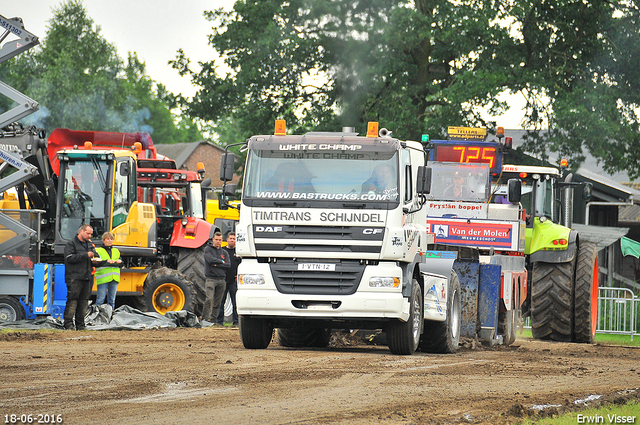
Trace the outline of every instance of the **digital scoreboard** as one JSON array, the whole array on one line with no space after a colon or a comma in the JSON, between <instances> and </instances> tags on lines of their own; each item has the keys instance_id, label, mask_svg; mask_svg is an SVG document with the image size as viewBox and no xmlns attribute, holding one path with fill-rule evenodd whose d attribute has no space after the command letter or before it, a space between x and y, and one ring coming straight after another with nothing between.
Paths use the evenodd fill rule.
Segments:
<instances>
[{"instance_id":1,"label":"digital scoreboard","mask_svg":"<svg viewBox=\"0 0 640 425\"><path fill-rule=\"evenodd\" d=\"M448 134L451 140L431 140L432 146L430 156L430 161L462 163L479 164L488 164L492 174L500 174L502 166L502 153L500 144L497 142L485 142L486 134L486 130L473 128L459 127L448 127Z\"/></svg>"}]
</instances>

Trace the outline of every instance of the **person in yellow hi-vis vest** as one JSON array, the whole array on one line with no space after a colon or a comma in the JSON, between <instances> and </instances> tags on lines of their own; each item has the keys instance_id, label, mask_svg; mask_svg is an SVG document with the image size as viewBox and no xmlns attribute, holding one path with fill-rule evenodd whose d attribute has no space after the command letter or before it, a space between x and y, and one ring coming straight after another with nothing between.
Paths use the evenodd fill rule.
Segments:
<instances>
[{"instance_id":1,"label":"person in yellow hi-vis vest","mask_svg":"<svg viewBox=\"0 0 640 425\"><path fill-rule=\"evenodd\" d=\"M105 304L105 297L108 304L115 310L115 301L117 289L120 279L120 268L124 265L120 257L120 253L118 249L113 247L114 235L109 232L105 232L102 236L104 246L95 249L99 257L94 264L96 268L95 276L97 287L97 294L96 305L100 305Z\"/></svg>"}]
</instances>

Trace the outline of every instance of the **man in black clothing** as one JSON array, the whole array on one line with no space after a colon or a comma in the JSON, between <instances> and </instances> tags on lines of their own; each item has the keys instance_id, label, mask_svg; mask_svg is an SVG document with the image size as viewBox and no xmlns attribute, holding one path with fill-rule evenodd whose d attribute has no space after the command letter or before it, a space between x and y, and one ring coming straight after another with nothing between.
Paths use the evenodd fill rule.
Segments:
<instances>
[{"instance_id":1,"label":"man in black clothing","mask_svg":"<svg viewBox=\"0 0 640 425\"><path fill-rule=\"evenodd\" d=\"M202 319L210 322L216 320L218 312L226 286L226 273L230 266L230 262L229 255L225 249L221 248L222 238L222 234L217 230L212 239L212 243L206 246L204 251L205 267L205 288L206 298L204 304L202 315Z\"/></svg>"},{"instance_id":2,"label":"man in black clothing","mask_svg":"<svg viewBox=\"0 0 640 425\"><path fill-rule=\"evenodd\" d=\"M224 308L224 303L229 293L233 309L232 320L234 326L238 325L238 317L236 305L237 279L237 272L238 266L242 259L236 255L236 236L234 232L229 232L227 236L227 246L223 248L229 253L230 261L230 267L226 274L226 288L219 311L217 318L217 324L223 324L225 315Z\"/></svg>"},{"instance_id":3,"label":"man in black clothing","mask_svg":"<svg viewBox=\"0 0 640 425\"><path fill-rule=\"evenodd\" d=\"M95 254L91 240L93 230L90 225L84 224L79 228L78 233L73 239L69 240L65 246L64 252L65 268L65 279L67 287L67 299L64 314L64 328L70 330L74 329L74 316L75 318L75 330L85 330L85 324L84 320L87 310L93 284L93 278L92 273L93 269L92 260Z\"/></svg>"}]
</instances>

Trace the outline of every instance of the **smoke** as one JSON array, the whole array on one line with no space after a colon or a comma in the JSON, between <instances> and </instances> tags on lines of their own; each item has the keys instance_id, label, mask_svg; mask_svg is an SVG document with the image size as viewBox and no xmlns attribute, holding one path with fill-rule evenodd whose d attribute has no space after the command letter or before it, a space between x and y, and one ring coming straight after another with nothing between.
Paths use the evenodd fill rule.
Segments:
<instances>
[{"instance_id":1,"label":"smoke","mask_svg":"<svg viewBox=\"0 0 640 425\"><path fill-rule=\"evenodd\" d=\"M51 113L48 108L41 105L38 111L37 111L19 121L26 126L30 126L32 125L38 128L45 128L46 122Z\"/></svg>"},{"instance_id":2,"label":"smoke","mask_svg":"<svg viewBox=\"0 0 640 425\"><path fill-rule=\"evenodd\" d=\"M135 98L129 97L124 104L117 109L106 105L102 96L96 95L85 95L70 98L61 103L54 119L46 123L51 127L65 127L73 129L100 131L110 131L130 133L141 132L153 133L153 128L148 123L152 112L146 107L140 107L139 103Z\"/></svg>"}]
</instances>

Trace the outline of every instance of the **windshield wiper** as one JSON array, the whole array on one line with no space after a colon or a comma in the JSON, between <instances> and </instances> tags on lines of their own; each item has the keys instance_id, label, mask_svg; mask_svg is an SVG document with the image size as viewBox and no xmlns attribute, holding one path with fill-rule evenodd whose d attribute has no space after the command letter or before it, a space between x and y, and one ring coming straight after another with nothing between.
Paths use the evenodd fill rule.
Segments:
<instances>
[{"instance_id":1,"label":"windshield wiper","mask_svg":"<svg viewBox=\"0 0 640 425\"><path fill-rule=\"evenodd\" d=\"M104 176L102 175L100 166L97 159L93 156L91 156L91 161L97 173L99 182L102 190L104 194L108 193L108 191L106 185L106 180Z\"/></svg>"},{"instance_id":2,"label":"windshield wiper","mask_svg":"<svg viewBox=\"0 0 640 425\"><path fill-rule=\"evenodd\" d=\"M295 207L297 204L297 202L295 201L274 201L274 205L277 206L287 207L287 206L291 207Z\"/></svg>"}]
</instances>

